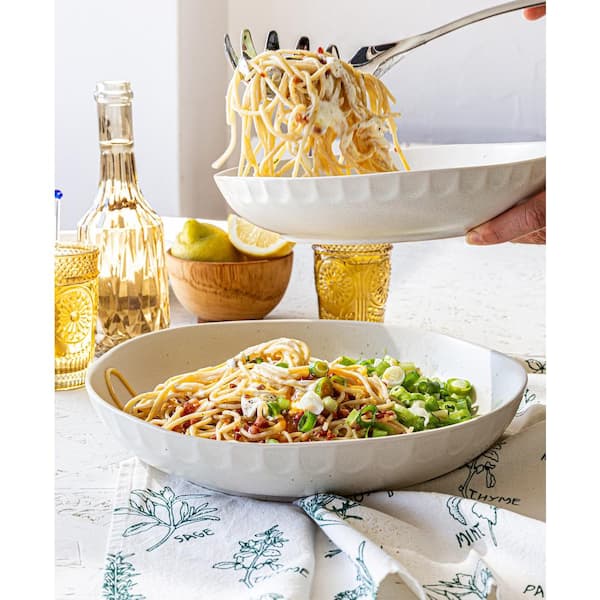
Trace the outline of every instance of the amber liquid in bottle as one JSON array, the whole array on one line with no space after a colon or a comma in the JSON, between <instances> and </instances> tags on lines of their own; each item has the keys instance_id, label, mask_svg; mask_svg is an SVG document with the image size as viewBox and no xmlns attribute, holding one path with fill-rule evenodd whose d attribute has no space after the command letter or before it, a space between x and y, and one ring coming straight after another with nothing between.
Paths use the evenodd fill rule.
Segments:
<instances>
[{"instance_id":1,"label":"amber liquid in bottle","mask_svg":"<svg viewBox=\"0 0 600 600\"><path fill-rule=\"evenodd\" d=\"M131 100L133 96L129 82L100 82L97 86L95 96L97 102L101 156L99 187L94 205L80 221L78 229L79 240L96 245L99 249L98 307L99 337L96 354L101 354L120 342L141 334L169 327L169 302L168 275L166 270L163 226L160 218L143 197L138 184L133 149Z\"/></svg>"}]
</instances>

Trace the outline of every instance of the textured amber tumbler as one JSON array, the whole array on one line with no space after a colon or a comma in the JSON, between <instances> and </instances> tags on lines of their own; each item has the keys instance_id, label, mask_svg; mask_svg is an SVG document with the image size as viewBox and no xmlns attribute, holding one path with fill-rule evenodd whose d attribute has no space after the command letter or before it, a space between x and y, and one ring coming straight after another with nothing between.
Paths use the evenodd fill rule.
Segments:
<instances>
[{"instance_id":1,"label":"textured amber tumbler","mask_svg":"<svg viewBox=\"0 0 600 600\"><path fill-rule=\"evenodd\" d=\"M96 326L98 305L98 249L86 244L71 242L56 242L55 247L55 390L63 390L77 388L84 385L87 368L94 355Z\"/></svg>"},{"instance_id":2,"label":"textured amber tumbler","mask_svg":"<svg viewBox=\"0 0 600 600\"><path fill-rule=\"evenodd\" d=\"M313 245L315 283L318 299L320 319L338 319L380 322L384 321L385 307L388 295L391 270L391 244L336 245L324 244Z\"/></svg>"}]
</instances>

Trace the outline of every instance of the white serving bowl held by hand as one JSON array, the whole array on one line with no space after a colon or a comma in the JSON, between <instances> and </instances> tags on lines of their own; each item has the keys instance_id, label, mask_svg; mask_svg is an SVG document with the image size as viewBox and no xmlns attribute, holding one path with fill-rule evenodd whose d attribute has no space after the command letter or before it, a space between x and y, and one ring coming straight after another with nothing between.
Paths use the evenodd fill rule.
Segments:
<instances>
[{"instance_id":1,"label":"white serving bowl held by hand","mask_svg":"<svg viewBox=\"0 0 600 600\"><path fill-rule=\"evenodd\" d=\"M411 170L360 175L312 177L237 177L235 167L215 175L216 184L230 207L242 217L263 228L277 232L295 241L353 243L413 241L461 236L474 227L498 215L520 201L545 188L545 142L518 142L511 143L408 146L404 151Z\"/></svg>"},{"instance_id":2,"label":"white serving bowl held by hand","mask_svg":"<svg viewBox=\"0 0 600 600\"><path fill-rule=\"evenodd\" d=\"M214 323L169 329L140 336L119 345L94 362L88 371L86 386L94 407L107 426L126 448L152 466L215 490L268 499L291 499L319 492L350 494L383 489L398 489L439 476L463 465L493 444L505 430L518 408L526 382L526 373L518 362L496 351L443 335L394 325L346 321L290 320ZM105 370L111 367L117 368L130 382L136 392L148 391L171 376L222 362L249 346L277 337L289 337L305 340L314 356L330 360L341 355L365 357L389 354L401 360L414 362L429 376L468 378L476 390L479 416L467 422L422 432L367 439L280 444L264 444L204 439L164 430L121 411L113 404L105 382Z\"/></svg>"}]
</instances>

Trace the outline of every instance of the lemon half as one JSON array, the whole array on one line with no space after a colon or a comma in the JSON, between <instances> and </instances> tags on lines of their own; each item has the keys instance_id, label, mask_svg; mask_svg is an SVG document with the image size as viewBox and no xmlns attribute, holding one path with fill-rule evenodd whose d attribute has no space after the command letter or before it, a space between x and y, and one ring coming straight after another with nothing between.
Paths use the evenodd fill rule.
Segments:
<instances>
[{"instance_id":1,"label":"lemon half","mask_svg":"<svg viewBox=\"0 0 600 600\"><path fill-rule=\"evenodd\" d=\"M271 258L284 256L292 252L295 243L284 239L279 234L257 227L244 219L234 214L230 214L227 221L229 238L232 244L240 251L250 256L260 258Z\"/></svg>"},{"instance_id":2,"label":"lemon half","mask_svg":"<svg viewBox=\"0 0 600 600\"><path fill-rule=\"evenodd\" d=\"M239 254L230 241L228 235L223 229L211 224L198 221L194 219L188 219L184 224L182 229L178 234L171 250L171 254L178 258L189 260L209 262L229 262L241 260Z\"/></svg>"}]
</instances>

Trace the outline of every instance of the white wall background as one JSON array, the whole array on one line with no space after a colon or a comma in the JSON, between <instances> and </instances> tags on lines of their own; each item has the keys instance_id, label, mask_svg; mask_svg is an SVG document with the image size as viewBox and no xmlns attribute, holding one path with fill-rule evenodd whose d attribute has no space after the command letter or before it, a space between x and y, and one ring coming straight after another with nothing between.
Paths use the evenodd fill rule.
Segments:
<instances>
[{"instance_id":1,"label":"white wall background","mask_svg":"<svg viewBox=\"0 0 600 600\"><path fill-rule=\"evenodd\" d=\"M63 225L72 228L93 200L98 174L97 129L93 91L97 79L130 79L134 89L134 127L138 172L143 192L159 214L218 218L225 214L226 208L212 181L211 161L222 152L227 142L223 98L231 71L223 56L222 37L227 30L235 41L243 27L250 27L257 45L263 45L268 29L277 28L282 45L294 46L300 35L308 35L313 47L335 42L346 59L361 45L383 43L427 30L502 0L380 0L368 3L363 0L304 0L300 3L281 0L56 0L56 185L64 191ZM398 100L400 140L439 143L530 140L545 139L545 19L529 23L517 12L469 26L418 49L398 64L384 79Z\"/></svg>"},{"instance_id":2,"label":"white wall background","mask_svg":"<svg viewBox=\"0 0 600 600\"><path fill-rule=\"evenodd\" d=\"M64 228L72 228L93 202L98 181L99 168L98 132L95 100L93 96L96 81L104 79L131 80L134 93L133 118L137 165L141 188L153 207L162 214L176 214L179 191L178 171L177 82L177 2L158 0L56 0L55 96L56 186L63 191L61 221Z\"/></svg>"}]
</instances>

